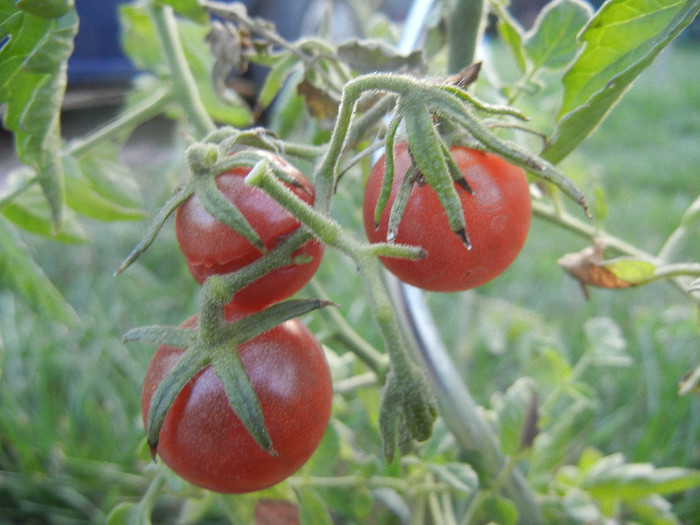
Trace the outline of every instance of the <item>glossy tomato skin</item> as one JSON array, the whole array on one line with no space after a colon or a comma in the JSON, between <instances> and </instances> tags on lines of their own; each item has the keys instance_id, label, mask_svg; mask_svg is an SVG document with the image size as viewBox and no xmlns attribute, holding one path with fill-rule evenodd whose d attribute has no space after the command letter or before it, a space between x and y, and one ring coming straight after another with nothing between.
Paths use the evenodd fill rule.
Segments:
<instances>
[{"instance_id":1,"label":"glossy tomato skin","mask_svg":"<svg viewBox=\"0 0 700 525\"><path fill-rule=\"evenodd\" d=\"M200 285L211 274L224 274L238 270L251 263L262 255L249 241L228 226L218 221L204 209L195 194L182 204L176 212L175 227L177 240L191 274ZM262 190L245 184L244 179L251 168L236 168L218 176L215 183L228 200L234 203L257 233L268 250L272 249L297 229L300 224L297 220ZM313 277L321 262L325 246L313 238L294 253L293 257L302 257L309 261L303 264L295 264L274 270L240 290L234 297L236 303L258 309L289 297L301 289ZM313 187L305 176L293 166L282 159L275 157L275 161L283 166L286 172L297 181L298 186L287 185L296 195L309 204L313 203Z\"/></svg>"},{"instance_id":2,"label":"glossy tomato skin","mask_svg":"<svg viewBox=\"0 0 700 525\"><path fill-rule=\"evenodd\" d=\"M301 467L316 449L327 427L331 415L332 386L328 366L320 344L299 320L290 320L239 346L239 356L259 398L267 427L278 456L273 456L262 450L249 434L231 408L220 380L209 366L199 373L181 390L169 411L160 432L157 455L179 476L200 487L223 493L243 493L261 490L281 482ZM157 350L147 370L142 391L142 412L144 424L152 396L160 381L182 357L183 350L163 345ZM247 314L236 306L228 306L226 317L230 321ZM195 326L198 319L194 316L186 321L182 326Z\"/></svg>"},{"instance_id":3,"label":"glossy tomato skin","mask_svg":"<svg viewBox=\"0 0 700 525\"><path fill-rule=\"evenodd\" d=\"M451 150L451 154L472 190L473 195L455 183L455 187L462 202L467 230L473 249L467 250L460 238L450 230L446 215L434 190L428 185L414 185L394 242L424 247L428 257L414 261L406 259L381 257L382 264L401 280L422 289L443 292L455 292L480 286L502 273L517 256L525 242L529 228L531 211L528 183L525 173L496 155L455 145ZM411 159L406 142L395 145L395 174L390 198L377 229L374 224L374 211L380 192L384 170L384 157L380 158L371 172L365 190L363 206L364 227L368 238L372 243L386 241L390 210L404 174L411 165Z\"/></svg>"}]
</instances>

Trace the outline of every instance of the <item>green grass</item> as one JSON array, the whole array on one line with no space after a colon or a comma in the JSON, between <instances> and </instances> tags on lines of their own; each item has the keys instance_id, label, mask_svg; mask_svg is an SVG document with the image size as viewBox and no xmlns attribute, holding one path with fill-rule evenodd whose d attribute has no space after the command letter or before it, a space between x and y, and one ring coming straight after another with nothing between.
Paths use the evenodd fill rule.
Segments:
<instances>
[{"instance_id":1,"label":"green grass","mask_svg":"<svg viewBox=\"0 0 700 525\"><path fill-rule=\"evenodd\" d=\"M117 502L139 498L149 483L140 414L140 382L154 348L144 345L122 345L121 336L130 328L145 324L175 324L196 310L198 293L175 245L171 222L142 261L117 278L111 274L142 234L146 223L109 225L87 223L94 243L76 248L27 237L34 255L81 317L81 325L73 329L47 322L7 294L0 295L1 374L0 379L0 523L56 523L101 522ZM556 373L542 356L551 348L572 365L596 341L587 337L591 317L604 318L603 326L617 327L632 365L619 368L589 368L580 379L600 402L587 443L607 453L622 452L632 461L700 468L700 401L697 396L678 397L678 380L699 361L697 309L673 288L664 283L622 291L594 290L586 302L577 285L555 265L561 254L582 249L588 242L537 219L522 255L504 275L476 293L429 297L446 340L477 399L488 407L493 391L502 390L522 374L532 375L542 383L545 395L556 382ZM569 163L596 174L607 195L609 214L604 226L612 233L653 253L673 230L685 208L700 192L700 126L696 118L700 100L695 71L700 70L700 57L695 50L677 46L643 75L601 128L584 145ZM329 254L319 275L330 296L358 329L366 325L367 309L357 291L352 266L335 254ZM167 192L160 173L139 173L151 211ZM693 492L676 500L678 510L690 524L700 512L699 495Z\"/></svg>"}]
</instances>

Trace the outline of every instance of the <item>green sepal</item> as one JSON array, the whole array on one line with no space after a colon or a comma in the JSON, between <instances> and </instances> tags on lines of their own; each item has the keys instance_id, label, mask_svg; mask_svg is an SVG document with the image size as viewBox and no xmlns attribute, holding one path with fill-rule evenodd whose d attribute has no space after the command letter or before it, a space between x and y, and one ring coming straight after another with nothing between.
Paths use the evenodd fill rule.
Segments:
<instances>
[{"instance_id":1,"label":"green sepal","mask_svg":"<svg viewBox=\"0 0 700 525\"><path fill-rule=\"evenodd\" d=\"M386 239L388 243L394 242L396 238L401 219L406 209L411 192L421 175L415 165L411 165L402 180L395 198L392 204L389 217Z\"/></svg>"},{"instance_id":2,"label":"green sepal","mask_svg":"<svg viewBox=\"0 0 700 525\"><path fill-rule=\"evenodd\" d=\"M239 344L250 340L264 332L286 321L293 319L317 309L329 306L335 306L335 303L319 299L294 299L284 301L273 305L260 312L252 314L235 322L226 325L223 332L223 339L235 339Z\"/></svg>"},{"instance_id":3,"label":"green sepal","mask_svg":"<svg viewBox=\"0 0 700 525\"><path fill-rule=\"evenodd\" d=\"M167 345L172 347L185 349L195 345L197 338L197 329L168 326L152 325L135 328L127 332L123 337L123 342L133 342L137 341L141 342Z\"/></svg>"},{"instance_id":4,"label":"green sepal","mask_svg":"<svg viewBox=\"0 0 700 525\"><path fill-rule=\"evenodd\" d=\"M211 215L219 221L233 229L247 240L257 249L262 253L266 253L266 248L257 233L237 207L223 195L216 185L215 178L209 177L201 177L196 180L195 185L195 193L205 210Z\"/></svg>"},{"instance_id":5,"label":"green sepal","mask_svg":"<svg viewBox=\"0 0 700 525\"><path fill-rule=\"evenodd\" d=\"M410 151L416 165L428 183L436 193L441 204L446 213L450 229L466 241L466 226L461 201L454 186L450 170L443 154L443 147L442 140L436 132L431 116L425 111L416 111L414 104L404 106L404 118L406 125ZM470 247L467 239L466 246Z\"/></svg>"},{"instance_id":6,"label":"green sepal","mask_svg":"<svg viewBox=\"0 0 700 525\"><path fill-rule=\"evenodd\" d=\"M128 255L116 271L114 275L118 275L131 265L134 261L150 247L164 223L171 214L192 195L193 191L191 187L187 186L183 186L177 190L175 194L170 198L160 210L146 232L144 236Z\"/></svg>"},{"instance_id":7,"label":"green sepal","mask_svg":"<svg viewBox=\"0 0 700 525\"><path fill-rule=\"evenodd\" d=\"M221 381L232 408L236 415L260 447L272 455L277 455L273 448L273 444L266 427L262 410L260 403L238 354L230 345L226 344L215 349L212 362L213 369Z\"/></svg>"},{"instance_id":8,"label":"green sepal","mask_svg":"<svg viewBox=\"0 0 700 525\"><path fill-rule=\"evenodd\" d=\"M402 119L401 112L396 112L389 123L385 139L385 166L380 193L375 207L374 216L374 224L376 229L381 219L382 214L390 197L395 172L394 155L394 145L396 133Z\"/></svg>"},{"instance_id":9,"label":"green sepal","mask_svg":"<svg viewBox=\"0 0 700 525\"><path fill-rule=\"evenodd\" d=\"M196 374L211 362L208 355L195 346L185 352L180 360L162 380L158 385L151 400L147 416L147 440L153 457L155 458L159 441L159 433L168 412L181 390L192 378Z\"/></svg>"}]
</instances>

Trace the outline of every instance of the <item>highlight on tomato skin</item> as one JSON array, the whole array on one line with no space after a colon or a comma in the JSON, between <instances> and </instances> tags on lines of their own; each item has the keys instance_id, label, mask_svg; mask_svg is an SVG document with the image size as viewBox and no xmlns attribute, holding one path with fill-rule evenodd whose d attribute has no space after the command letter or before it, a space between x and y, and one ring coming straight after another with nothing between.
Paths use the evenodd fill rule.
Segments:
<instances>
[{"instance_id":1,"label":"highlight on tomato skin","mask_svg":"<svg viewBox=\"0 0 700 525\"><path fill-rule=\"evenodd\" d=\"M394 242L423 247L428 256L418 260L380 257L382 264L402 281L425 290L443 292L462 291L480 286L495 278L507 269L522 249L528 234L531 216L529 186L525 172L495 154L454 145L450 152L473 193L456 183L455 187L461 200L471 249L466 249L462 239L450 230L446 215L435 192L430 186L414 184ZM395 146L395 170L390 198L381 216L378 227L375 228L374 213L384 174L384 155L374 165L366 185L363 203L363 218L367 238L373 243L386 241L390 211L402 179L412 162L407 143L402 141Z\"/></svg>"},{"instance_id":2,"label":"highlight on tomato skin","mask_svg":"<svg viewBox=\"0 0 700 525\"><path fill-rule=\"evenodd\" d=\"M261 404L265 422L277 454L272 456L255 442L233 411L219 379L210 367L204 368L181 391L167 414L160 432L157 456L176 474L195 485L220 493L244 493L262 490L281 482L299 469L317 449L331 417L332 387L330 372L321 345L300 320L292 319L239 346L238 353ZM142 391L142 416L145 424L150 402L157 385L182 357L185 351L162 344L157 350L147 370ZM233 304L226 308L226 320L231 322L253 312ZM185 320L182 326L193 327L197 325L197 315Z\"/></svg>"},{"instance_id":3,"label":"highlight on tomato skin","mask_svg":"<svg viewBox=\"0 0 700 525\"><path fill-rule=\"evenodd\" d=\"M177 240L191 274L200 285L211 275L228 273L241 269L262 256L262 252L236 231L217 220L205 210L197 196L193 195L178 208L175 217L175 227ZM259 236L267 250L273 249L300 226L300 222L261 189L247 185L244 180L251 168L239 167L218 175L216 179L217 186L224 196L236 206ZM276 269L238 291L233 299L239 304L258 309L292 296L308 283L320 266L325 249L323 243L311 238L294 253L293 258L303 262ZM279 157L275 157L275 162L284 167L286 174L295 181L295 185L287 184L288 188L309 205L314 203L314 188L308 179L292 165Z\"/></svg>"}]
</instances>

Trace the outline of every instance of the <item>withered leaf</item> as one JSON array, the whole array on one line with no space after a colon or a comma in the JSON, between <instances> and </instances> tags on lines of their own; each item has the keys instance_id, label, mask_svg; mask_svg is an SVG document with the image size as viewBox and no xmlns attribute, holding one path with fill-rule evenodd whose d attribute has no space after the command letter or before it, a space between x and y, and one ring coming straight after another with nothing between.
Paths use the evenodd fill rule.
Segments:
<instances>
[{"instance_id":1,"label":"withered leaf","mask_svg":"<svg viewBox=\"0 0 700 525\"><path fill-rule=\"evenodd\" d=\"M457 73L448 77L445 83L456 86L462 89L466 89L471 84L477 80L481 69L482 64L480 61L467 66Z\"/></svg>"},{"instance_id":2,"label":"withered leaf","mask_svg":"<svg viewBox=\"0 0 700 525\"><path fill-rule=\"evenodd\" d=\"M319 88L307 79L297 85L297 93L305 98L306 105L313 116L319 120L330 120L336 117L339 104L338 100L327 92Z\"/></svg>"},{"instance_id":3,"label":"withered leaf","mask_svg":"<svg viewBox=\"0 0 700 525\"><path fill-rule=\"evenodd\" d=\"M576 253L567 254L559 259L557 264L581 284L584 294L588 297L586 285L612 289L626 288L640 284L646 281L653 275L655 267L652 263L631 258L624 258L606 261L602 259L603 245L600 241Z\"/></svg>"}]
</instances>

